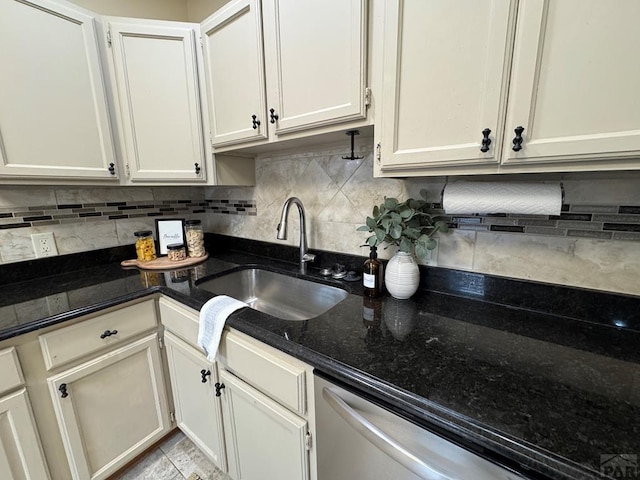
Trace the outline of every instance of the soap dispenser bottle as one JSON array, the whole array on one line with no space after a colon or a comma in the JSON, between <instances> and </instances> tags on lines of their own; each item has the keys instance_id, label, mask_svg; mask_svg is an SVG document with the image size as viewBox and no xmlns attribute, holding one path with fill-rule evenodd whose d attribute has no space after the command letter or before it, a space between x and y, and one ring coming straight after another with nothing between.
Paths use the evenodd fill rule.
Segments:
<instances>
[{"instance_id":1,"label":"soap dispenser bottle","mask_svg":"<svg viewBox=\"0 0 640 480\"><path fill-rule=\"evenodd\" d=\"M379 296L382 290L383 267L382 262L377 259L377 246L371 246L371 249L369 259L364 262L363 277L364 295L371 298L374 298Z\"/></svg>"}]
</instances>

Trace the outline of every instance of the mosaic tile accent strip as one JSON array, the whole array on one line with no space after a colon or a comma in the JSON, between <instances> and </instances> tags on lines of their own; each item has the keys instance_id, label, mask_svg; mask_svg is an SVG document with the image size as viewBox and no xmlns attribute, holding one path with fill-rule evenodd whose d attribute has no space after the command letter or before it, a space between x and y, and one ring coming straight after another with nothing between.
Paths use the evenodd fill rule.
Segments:
<instances>
[{"instance_id":1,"label":"mosaic tile accent strip","mask_svg":"<svg viewBox=\"0 0 640 480\"><path fill-rule=\"evenodd\" d=\"M450 228L465 230L500 232L533 235L576 237L609 240L635 241L640 242L640 206L574 205L566 204L562 206L561 214L556 216L504 214L480 215L463 215L447 216L442 208L442 203L432 203L431 208L433 213L440 216L448 222Z\"/></svg>"},{"instance_id":2,"label":"mosaic tile accent strip","mask_svg":"<svg viewBox=\"0 0 640 480\"><path fill-rule=\"evenodd\" d=\"M5 208L0 208L0 229L4 230L8 229L25 228L37 226L76 223L99 220L112 220L132 218L187 215L210 212L215 213L257 216L255 200L205 200L201 201L183 200L166 200L164 201L139 201L75 204L67 204Z\"/></svg>"}]
</instances>

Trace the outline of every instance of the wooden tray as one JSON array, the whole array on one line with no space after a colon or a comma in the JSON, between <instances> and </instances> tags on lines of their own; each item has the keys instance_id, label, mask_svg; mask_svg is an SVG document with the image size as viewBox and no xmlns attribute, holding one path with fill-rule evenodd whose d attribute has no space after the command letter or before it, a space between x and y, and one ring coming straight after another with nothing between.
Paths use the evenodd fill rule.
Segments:
<instances>
[{"instance_id":1,"label":"wooden tray","mask_svg":"<svg viewBox=\"0 0 640 480\"><path fill-rule=\"evenodd\" d=\"M186 259L179 261L170 261L167 256L159 257L153 260L146 262L139 262L137 259L125 260L121 262L121 267L135 267L146 270L166 270L182 268L192 266L203 262L208 259L209 255L210 254L206 253L201 257L187 257Z\"/></svg>"}]
</instances>

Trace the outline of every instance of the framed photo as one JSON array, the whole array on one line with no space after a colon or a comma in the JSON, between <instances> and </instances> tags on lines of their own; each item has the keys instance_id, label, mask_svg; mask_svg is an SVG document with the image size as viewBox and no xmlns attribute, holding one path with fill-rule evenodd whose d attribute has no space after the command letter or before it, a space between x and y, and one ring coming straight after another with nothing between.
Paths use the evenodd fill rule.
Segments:
<instances>
[{"instance_id":1,"label":"framed photo","mask_svg":"<svg viewBox=\"0 0 640 480\"><path fill-rule=\"evenodd\" d=\"M184 227L185 219L155 219L158 247L158 255L167 255L167 245L178 243L184 243Z\"/></svg>"}]
</instances>

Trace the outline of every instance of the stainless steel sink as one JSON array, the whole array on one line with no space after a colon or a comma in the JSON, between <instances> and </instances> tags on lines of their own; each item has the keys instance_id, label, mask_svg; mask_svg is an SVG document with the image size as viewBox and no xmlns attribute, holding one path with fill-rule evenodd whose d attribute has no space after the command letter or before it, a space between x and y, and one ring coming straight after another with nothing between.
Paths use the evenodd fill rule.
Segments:
<instances>
[{"instance_id":1,"label":"stainless steel sink","mask_svg":"<svg viewBox=\"0 0 640 480\"><path fill-rule=\"evenodd\" d=\"M197 287L214 293L227 295L247 303L251 308L285 320L306 320L319 316L349 296L347 292L339 288L256 268L248 268L221 275L215 278L198 283Z\"/></svg>"}]
</instances>

